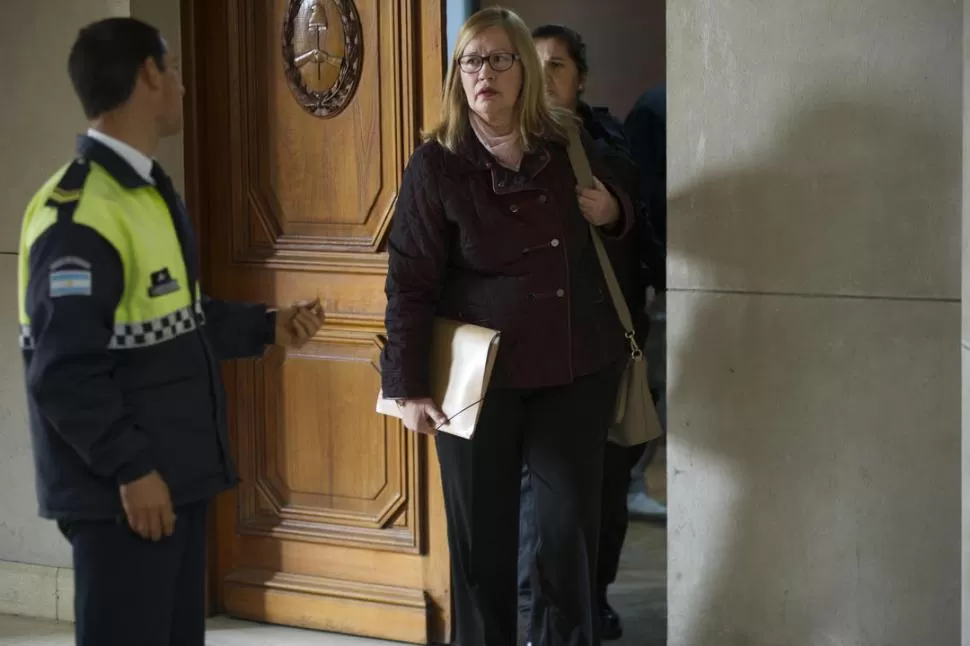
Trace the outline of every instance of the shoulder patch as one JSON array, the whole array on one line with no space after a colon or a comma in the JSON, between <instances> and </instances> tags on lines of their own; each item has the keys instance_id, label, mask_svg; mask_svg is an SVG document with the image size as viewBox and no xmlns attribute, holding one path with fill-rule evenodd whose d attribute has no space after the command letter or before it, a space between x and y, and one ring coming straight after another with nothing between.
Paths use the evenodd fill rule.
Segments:
<instances>
[{"instance_id":1,"label":"shoulder patch","mask_svg":"<svg viewBox=\"0 0 970 646\"><path fill-rule=\"evenodd\" d=\"M78 202L85 182L90 171L90 167L86 161L78 159L74 161L67 169L48 199L46 205L55 207Z\"/></svg>"},{"instance_id":2,"label":"shoulder patch","mask_svg":"<svg viewBox=\"0 0 970 646\"><path fill-rule=\"evenodd\" d=\"M70 296L91 296L92 292L93 280L90 262L75 256L67 256L54 261L50 266L49 281L50 299Z\"/></svg>"}]
</instances>

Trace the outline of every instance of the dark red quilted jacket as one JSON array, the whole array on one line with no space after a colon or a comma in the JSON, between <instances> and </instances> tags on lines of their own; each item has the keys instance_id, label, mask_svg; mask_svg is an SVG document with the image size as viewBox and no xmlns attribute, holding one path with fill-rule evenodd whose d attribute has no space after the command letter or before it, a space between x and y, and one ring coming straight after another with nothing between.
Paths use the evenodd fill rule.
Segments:
<instances>
[{"instance_id":1,"label":"dark red quilted jacket","mask_svg":"<svg viewBox=\"0 0 970 646\"><path fill-rule=\"evenodd\" d=\"M389 238L389 271L386 283L388 303L386 313L387 344L382 356L382 386L386 397L396 398L429 396L429 349L433 318L439 316L489 327L503 332L491 386L495 388L539 388L567 384L578 377L601 370L621 359L626 349L623 333L606 288L585 220L578 209L574 176L564 146L551 142L538 151L526 155L518 173L500 166L474 137L469 137L458 155L433 142L423 144L414 153L405 172ZM612 259L625 280L628 255L635 253L633 210L628 191L618 185L588 139L585 145L595 174L621 203L622 220L605 239Z\"/></svg>"}]
</instances>

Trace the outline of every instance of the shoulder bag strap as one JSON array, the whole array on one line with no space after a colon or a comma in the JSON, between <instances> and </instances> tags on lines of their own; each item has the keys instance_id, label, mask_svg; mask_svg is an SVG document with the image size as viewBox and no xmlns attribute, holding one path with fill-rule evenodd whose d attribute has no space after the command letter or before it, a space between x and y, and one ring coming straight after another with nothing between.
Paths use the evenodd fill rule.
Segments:
<instances>
[{"instance_id":1,"label":"shoulder bag strap","mask_svg":"<svg viewBox=\"0 0 970 646\"><path fill-rule=\"evenodd\" d=\"M635 329L633 319L628 305L623 294L598 230L594 225L590 224L590 235L615 309L631 349L631 356L638 358L643 355L635 339ZM579 185L585 187L592 187L594 184L592 171L581 140L578 127L571 132L568 150L568 155Z\"/></svg>"}]
</instances>

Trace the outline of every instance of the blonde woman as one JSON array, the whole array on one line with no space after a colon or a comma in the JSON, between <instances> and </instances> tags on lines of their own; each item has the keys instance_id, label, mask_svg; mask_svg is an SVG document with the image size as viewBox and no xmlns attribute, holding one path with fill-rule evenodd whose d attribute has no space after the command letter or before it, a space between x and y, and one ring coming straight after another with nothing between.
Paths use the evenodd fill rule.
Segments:
<instances>
[{"instance_id":1,"label":"blonde woman","mask_svg":"<svg viewBox=\"0 0 970 646\"><path fill-rule=\"evenodd\" d=\"M524 460L533 475L538 539L532 574L533 603L530 638L533 644L583 646L600 643L594 589L603 454L608 422L614 407L625 342L592 245L589 222L599 228L612 255L624 254L631 243L634 212L629 198L617 185L593 149L586 148L597 180L594 188L579 190L565 149L570 130L577 127L568 111L559 111L546 104L542 71L529 30L513 12L493 7L473 15L461 29L445 86L441 121L412 156L404 177L390 235L386 323L388 342L382 358L382 386L386 396L399 400L409 430L436 435L448 522L457 641L462 646L511 646L517 642L516 577L520 472ZM429 351L433 320L437 315L501 330L501 347L475 436L471 441L434 431L448 422L428 393Z\"/></svg>"}]
</instances>

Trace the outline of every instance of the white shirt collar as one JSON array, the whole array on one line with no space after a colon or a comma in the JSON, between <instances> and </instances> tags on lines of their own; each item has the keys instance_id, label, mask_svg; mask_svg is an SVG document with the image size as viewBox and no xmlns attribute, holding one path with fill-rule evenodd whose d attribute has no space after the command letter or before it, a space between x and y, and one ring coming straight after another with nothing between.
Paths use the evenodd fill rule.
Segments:
<instances>
[{"instance_id":1,"label":"white shirt collar","mask_svg":"<svg viewBox=\"0 0 970 646\"><path fill-rule=\"evenodd\" d=\"M87 130L87 136L98 141L112 150L125 160L141 177L151 184L154 184L151 174L153 163L152 159L148 157L133 147L117 139L92 128Z\"/></svg>"}]
</instances>

